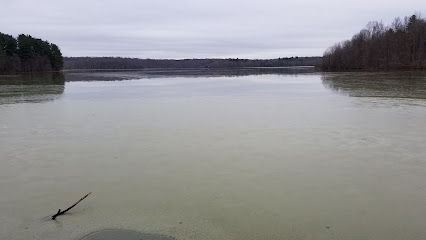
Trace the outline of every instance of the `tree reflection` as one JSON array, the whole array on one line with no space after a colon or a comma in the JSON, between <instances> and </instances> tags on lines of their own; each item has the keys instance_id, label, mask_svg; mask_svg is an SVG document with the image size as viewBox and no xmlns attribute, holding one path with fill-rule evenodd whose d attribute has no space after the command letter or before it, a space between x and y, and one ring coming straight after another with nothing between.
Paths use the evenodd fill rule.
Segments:
<instances>
[{"instance_id":1,"label":"tree reflection","mask_svg":"<svg viewBox=\"0 0 426 240\"><path fill-rule=\"evenodd\" d=\"M426 72L347 72L345 73L323 73L321 77L323 85L327 88L339 93L355 97L378 97L401 98L411 98L426 99Z\"/></svg>"},{"instance_id":2,"label":"tree reflection","mask_svg":"<svg viewBox=\"0 0 426 240\"><path fill-rule=\"evenodd\" d=\"M58 72L53 73L33 74L16 76L14 75L0 76L0 104L27 103L36 103L52 101L58 99L63 94L65 87L65 78L63 74Z\"/></svg>"},{"instance_id":3,"label":"tree reflection","mask_svg":"<svg viewBox=\"0 0 426 240\"><path fill-rule=\"evenodd\" d=\"M316 70L312 67L281 67L277 68L248 68L214 69L156 69L134 70L85 70L65 71L65 77L67 82L72 81L110 81L129 80L140 79L163 78L183 77L187 78L208 77L239 77L253 75L296 75L301 74L312 73Z\"/></svg>"}]
</instances>

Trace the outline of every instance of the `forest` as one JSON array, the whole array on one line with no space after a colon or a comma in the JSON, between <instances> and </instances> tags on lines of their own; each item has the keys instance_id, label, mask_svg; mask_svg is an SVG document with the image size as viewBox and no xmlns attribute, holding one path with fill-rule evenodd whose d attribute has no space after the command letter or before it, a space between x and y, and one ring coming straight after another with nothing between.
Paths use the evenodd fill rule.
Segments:
<instances>
[{"instance_id":1,"label":"forest","mask_svg":"<svg viewBox=\"0 0 426 240\"><path fill-rule=\"evenodd\" d=\"M367 27L356 34L351 39L336 44L325 51L319 67L324 70L397 70L426 69L426 20L417 15L413 15L410 17L400 18L396 18L390 26L386 26L381 22L376 21L368 23Z\"/></svg>"},{"instance_id":2,"label":"forest","mask_svg":"<svg viewBox=\"0 0 426 240\"><path fill-rule=\"evenodd\" d=\"M63 59L62 54L58 46L47 41L27 35L21 34L16 38L10 35L0 33L0 74L6 74L29 73L55 71L60 71L63 67Z\"/></svg>"},{"instance_id":3,"label":"forest","mask_svg":"<svg viewBox=\"0 0 426 240\"><path fill-rule=\"evenodd\" d=\"M157 68L231 68L254 67L275 67L298 66L315 66L322 57L298 57L282 58L261 60L241 59L237 58L219 59L183 59L179 60L165 59L144 59L132 58L110 57L64 57L64 69L134 69Z\"/></svg>"}]
</instances>

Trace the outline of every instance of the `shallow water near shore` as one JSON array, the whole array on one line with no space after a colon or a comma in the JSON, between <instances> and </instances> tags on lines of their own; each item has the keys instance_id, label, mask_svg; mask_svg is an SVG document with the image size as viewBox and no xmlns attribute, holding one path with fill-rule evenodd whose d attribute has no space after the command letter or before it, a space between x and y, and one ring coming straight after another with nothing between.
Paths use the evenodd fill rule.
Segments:
<instances>
[{"instance_id":1,"label":"shallow water near shore","mask_svg":"<svg viewBox=\"0 0 426 240\"><path fill-rule=\"evenodd\" d=\"M98 71L70 71L58 76L48 76L27 85L18 79L0 79L0 239L52 239L76 240L101 229L125 229L186 239L426 239L426 199L426 72L384 73L317 73L307 68L285 69L194 70ZM94 192L66 214L52 221L49 216L69 206L89 192Z\"/></svg>"}]
</instances>

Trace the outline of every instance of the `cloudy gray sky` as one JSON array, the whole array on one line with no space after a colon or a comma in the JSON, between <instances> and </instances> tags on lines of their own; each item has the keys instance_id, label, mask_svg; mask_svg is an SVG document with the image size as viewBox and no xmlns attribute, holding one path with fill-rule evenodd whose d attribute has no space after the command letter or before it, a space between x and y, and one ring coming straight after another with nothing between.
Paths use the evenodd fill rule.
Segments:
<instances>
[{"instance_id":1,"label":"cloudy gray sky","mask_svg":"<svg viewBox=\"0 0 426 240\"><path fill-rule=\"evenodd\" d=\"M297 56L320 56L327 47L342 40L347 39L360 30L371 20L383 20L384 24L390 23L396 16L407 16L416 12L425 13L426 5L425 0L361 0L353 1L333 0L329 1L299 0L288 1L272 0L254 1L244 0L98 0L0 0L0 32L15 35L23 33L47 40L60 46L64 56L113 56L151 58L226 58L230 57L249 58L271 58Z\"/></svg>"}]
</instances>

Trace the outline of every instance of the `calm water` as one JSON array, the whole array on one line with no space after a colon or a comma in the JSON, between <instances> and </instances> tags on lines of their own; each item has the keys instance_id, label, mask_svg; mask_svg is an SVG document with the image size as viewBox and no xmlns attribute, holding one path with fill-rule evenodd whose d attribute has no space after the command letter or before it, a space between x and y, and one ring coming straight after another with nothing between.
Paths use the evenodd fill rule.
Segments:
<instances>
[{"instance_id":1,"label":"calm water","mask_svg":"<svg viewBox=\"0 0 426 240\"><path fill-rule=\"evenodd\" d=\"M114 72L68 72L63 76L59 75L23 80L12 77L0 79L0 239L79 239L93 231L108 228L122 228L174 236L178 239L375 239L426 239L426 73L314 73L309 68L295 69L246 69L236 71L178 70L167 72L161 70ZM64 209L91 190L92 195L54 222L48 218L60 208ZM22 85L29 81L34 85Z\"/></svg>"}]
</instances>

